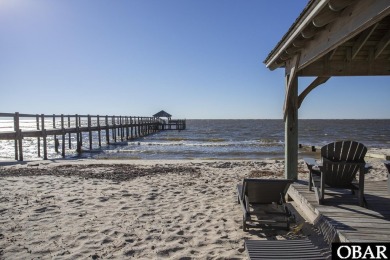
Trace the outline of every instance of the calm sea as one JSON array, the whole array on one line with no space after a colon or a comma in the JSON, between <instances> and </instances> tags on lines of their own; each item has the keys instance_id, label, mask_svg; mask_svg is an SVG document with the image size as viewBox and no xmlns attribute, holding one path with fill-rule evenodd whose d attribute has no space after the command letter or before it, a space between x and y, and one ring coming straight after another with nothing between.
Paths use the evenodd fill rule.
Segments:
<instances>
[{"instance_id":1,"label":"calm sea","mask_svg":"<svg viewBox=\"0 0 390 260\"><path fill-rule=\"evenodd\" d=\"M283 158L284 150L284 124L282 120L187 120L187 130L181 131L165 131L142 138L126 142L124 145L108 146L103 145L99 152L83 153L80 157L87 158L138 159L250 159ZM320 146L336 140L354 140L364 143L367 147L384 148L390 148L390 120L299 120L299 143L309 146L313 145ZM37 138L26 138L23 142L25 159L37 159ZM0 159L14 159L13 141L0 141ZM61 158L60 154L55 153L53 139L48 139L49 146L48 151L48 158ZM75 140L73 139L72 149L66 151L67 157L77 156L75 149ZM35 128L35 121L24 121L24 127ZM7 122L3 120L0 124L0 132L6 129ZM88 148L88 134L83 136L84 146ZM98 149L97 138L93 136L93 147Z\"/></svg>"}]
</instances>

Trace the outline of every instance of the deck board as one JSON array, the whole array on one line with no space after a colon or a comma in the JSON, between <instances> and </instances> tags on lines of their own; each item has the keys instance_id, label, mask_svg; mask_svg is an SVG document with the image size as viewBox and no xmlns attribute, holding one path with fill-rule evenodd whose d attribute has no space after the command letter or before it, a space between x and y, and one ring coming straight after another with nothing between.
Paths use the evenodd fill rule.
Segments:
<instances>
[{"instance_id":1,"label":"deck board","mask_svg":"<svg viewBox=\"0 0 390 260\"><path fill-rule=\"evenodd\" d=\"M310 222L314 224L320 219L324 219L328 228L334 230L339 241L344 242L386 242L390 241L390 195L388 191L386 181L365 181L365 197L367 201L367 208L358 206L358 197L344 190L326 190L324 204L320 206L315 198L314 192L309 190L306 182L300 181L291 185L288 194L302 211Z\"/></svg>"}]
</instances>

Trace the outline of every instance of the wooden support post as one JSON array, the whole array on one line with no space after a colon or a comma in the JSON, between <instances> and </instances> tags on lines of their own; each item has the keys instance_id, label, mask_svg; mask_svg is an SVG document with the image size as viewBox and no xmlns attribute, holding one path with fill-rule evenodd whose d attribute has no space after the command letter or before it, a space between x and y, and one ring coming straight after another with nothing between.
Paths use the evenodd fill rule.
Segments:
<instances>
[{"instance_id":1,"label":"wooden support post","mask_svg":"<svg viewBox=\"0 0 390 260\"><path fill-rule=\"evenodd\" d=\"M108 145L110 144L109 135L109 126L108 121L108 117L106 114L105 119L105 126L106 132L105 130L106 138L106 144Z\"/></svg>"},{"instance_id":2,"label":"wooden support post","mask_svg":"<svg viewBox=\"0 0 390 260\"><path fill-rule=\"evenodd\" d=\"M126 115L125 119L126 129L126 140L129 140L129 119Z\"/></svg>"},{"instance_id":3,"label":"wooden support post","mask_svg":"<svg viewBox=\"0 0 390 260\"><path fill-rule=\"evenodd\" d=\"M131 116L130 118L130 131L131 139L133 139L134 138L133 133L133 120Z\"/></svg>"},{"instance_id":4,"label":"wooden support post","mask_svg":"<svg viewBox=\"0 0 390 260\"><path fill-rule=\"evenodd\" d=\"M40 152L40 137L38 137L37 140L38 157L42 156L41 155ZM39 116L37 113L36 118L36 124L37 130L40 130L39 123Z\"/></svg>"},{"instance_id":5,"label":"wooden support post","mask_svg":"<svg viewBox=\"0 0 390 260\"><path fill-rule=\"evenodd\" d=\"M123 141L122 134L122 116L118 116L117 120L118 124L118 137L119 137L121 141Z\"/></svg>"},{"instance_id":6,"label":"wooden support post","mask_svg":"<svg viewBox=\"0 0 390 260\"><path fill-rule=\"evenodd\" d=\"M141 137L142 135L142 128L141 130L142 122L142 118L140 117L138 117L137 131L138 137Z\"/></svg>"},{"instance_id":7,"label":"wooden support post","mask_svg":"<svg viewBox=\"0 0 390 260\"><path fill-rule=\"evenodd\" d=\"M124 133L123 124L123 120L122 116L119 117L120 129L119 127L120 131L121 142L123 142L124 138Z\"/></svg>"},{"instance_id":8,"label":"wooden support post","mask_svg":"<svg viewBox=\"0 0 390 260\"><path fill-rule=\"evenodd\" d=\"M120 124L119 117L115 117L114 120L115 120L115 124L116 128L115 127L116 134L115 132L116 136L116 137L120 138Z\"/></svg>"},{"instance_id":9,"label":"wooden support post","mask_svg":"<svg viewBox=\"0 0 390 260\"><path fill-rule=\"evenodd\" d=\"M126 141L128 139L127 130L127 117L125 116L124 115L122 119L123 125L123 137Z\"/></svg>"},{"instance_id":10,"label":"wooden support post","mask_svg":"<svg viewBox=\"0 0 390 260\"><path fill-rule=\"evenodd\" d=\"M139 116L138 118L138 137L141 137L141 132L140 134L141 126L141 121Z\"/></svg>"},{"instance_id":11,"label":"wooden support post","mask_svg":"<svg viewBox=\"0 0 390 260\"><path fill-rule=\"evenodd\" d=\"M14 119L14 130L15 134L14 145L15 156L15 160L17 160L19 159L18 152L18 140L19 124L19 113L17 112L15 112Z\"/></svg>"},{"instance_id":12,"label":"wooden support post","mask_svg":"<svg viewBox=\"0 0 390 260\"><path fill-rule=\"evenodd\" d=\"M18 141L19 157L19 161L23 161L23 149L22 145L23 143L22 138L23 140L22 131L23 130L19 129L18 134Z\"/></svg>"},{"instance_id":13,"label":"wooden support post","mask_svg":"<svg viewBox=\"0 0 390 260\"><path fill-rule=\"evenodd\" d=\"M77 138L76 143L76 151L77 153L81 153L82 139L80 131L80 118L77 113L75 116L76 118L76 140Z\"/></svg>"},{"instance_id":14,"label":"wooden support post","mask_svg":"<svg viewBox=\"0 0 390 260\"><path fill-rule=\"evenodd\" d=\"M121 140L123 143L124 138L124 134L123 117L121 116L119 117L120 129L120 134Z\"/></svg>"},{"instance_id":15,"label":"wooden support post","mask_svg":"<svg viewBox=\"0 0 390 260\"><path fill-rule=\"evenodd\" d=\"M148 118L143 118L143 130L144 136L147 136L148 132Z\"/></svg>"},{"instance_id":16,"label":"wooden support post","mask_svg":"<svg viewBox=\"0 0 390 260\"><path fill-rule=\"evenodd\" d=\"M59 143L57 137L57 135L54 135L54 141L55 151L56 153L60 152L58 150ZM53 115L53 129L54 129L56 128L55 115L54 113Z\"/></svg>"},{"instance_id":17,"label":"wooden support post","mask_svg":"<svg viewBox=\"0 0 390 260\"><path fill-rule=\"evenodd\" d=\"M59 147L59 141L56 137L56 135L54 141L55 145L54 143L55 147L55 152L58 153L59 153L59 149L58 151Z\"/></svg>"},{"instance_id":18,"label":"wooden support post","mask_svg":"<svg viewBox=\"0 0 390 260\"><path fill-rule=\"evenodd\" d=\"M83 140L83 134L82 136L83 132L79 129L78 128L79 135L79 139L80 151L81 153L81 149ZM78 125L80 129L82 126L81 116L78 116Z\"/></svg>"},{"instance_id":19,"label":"wooden support post","mask_svg":"<svg viewBox=\"0 0 390 260\"><path fill-rule=\"evenodd\" d=\"M76 152L78 148L79 136L78 127L79 125L78 116L76 113L75 117L75 121L76 135Z\"/></svg>"},{"instance_id":20,"label":"wooden support post","mask_svg":"<svg viewBox=\"0 0 390 260\"><path fill-rule=\"evenodd\" d=\"M298 176L298 78L294 77L291 81L289 95L290 96L286 96L287 101L287 105L285 113L285 175L286 179L297 180Z\"/></svg>"},{"instance_id":21,"label":"wooden support post","mask_svg":"<svg viewBox=\"0 0 390 260\"><path fill-rule=\"evenodd\" d=\"M144 135L149 135L149 118L146 118L145 123L145 130L146 134Z\"/></svg>"},{"instance_id":22,"label":"wooden support post","mask_svg":"<svg viewBox=\"0 0 390 260\"><path fill-rule=\"evenodd\" d=\"M101 146L101 130L100 121L100 117L101 116L97 115L97 119L98 135L98 144L100 148Z\"/></svg>"},{"instance_id":23,"label":"wooden support post","mask_svg":"<svg viewBox=\"0 0 390 260\"><path fill-rule=\"evenodd\" d=\"M19 114L17 111L14 116L14 129L16 137L15 140L15 158L16 160L23 161L23 157L22 140L22 132L20 128L20 119Z\"/></svg>"},{"instance_id":24,"label":"wooden support post","mask_svg":"<svg viewBox=\"0 0 390 260\"><path fill-rule=\"evenodd\" d=\"M141 117L140 124L139 123L140 131L140 137L143 137L144 135L144 119L145 118Z\"/></svg>"},{"instance_id":25,"label":"wooden support post","mask_svg":"<svg viewBox=\"0 0 390 260\"><path fill-rule=\"evenodd\" d=\"M113 128L112 132L114 141L116 143L117 142L116 135L116 127L115 116L112 117Z\"/></svg>"},{"instance_id":26,"label":"wooden support post","mask_svg":"<svg viewBox=\"0 0 390 260\"><path fill-rule=\"evenodd\" d=\"M149 135L149 118L145 118L145 135Z\"/></svg>"},{"instance_id":27,"label":"wooden support post","mask_svg":"<svg viewBox=\"0 0 390 260\"><path fill-rule=\"evenodd\" d=\"M61 121L62 137L62 151L61 153L63 158L65 158L65 135L64 120L64 116L65 115L61 114Z\"/></svg>"},{"instance_id":28,"label":"wooden support post","mask_svg":"<svg viewBox=\"0 0 390 260\"><path fill-rule=\"evenodd\" d=\"M134 137L137 138L138 136L138 118L135 117L134 120Z\"/></svg>"},{"instance_id":29,"label":"wooden support post","mask_svg":"<svg viewBox=\"0 0 390 260\"><path fill-rule=\"evenodd\" d=\"M71 149L71 134L69 131L68 135L68 139L69 149ZM71 122L70 115L68 115L68 128L72 127L71 126Z\"/></svg>"},{"instance_id":30,"label":"wooden support post","mask_svg":"<svg viewBox=\"0 0 390 260\"><path fill-rule=\"evenodd\" d=\"M92 116L88 115L88 125L89 141L89 149L92 150L92 138L91 123L91 117Z\"/></svg>"},{"instance_id":31,"label":"wooden support post","mask_svg":"<svg viewBox=\"0 0 390 260\"><path fill-rule=\"evenodd\" d=\"M45 126L45 118L44 114L41 114L41 126L42 130L43 146L43 155L44 153L43 159L45 160L49 159L47 157L47 138Z\"/></svg>"}]
</instances>

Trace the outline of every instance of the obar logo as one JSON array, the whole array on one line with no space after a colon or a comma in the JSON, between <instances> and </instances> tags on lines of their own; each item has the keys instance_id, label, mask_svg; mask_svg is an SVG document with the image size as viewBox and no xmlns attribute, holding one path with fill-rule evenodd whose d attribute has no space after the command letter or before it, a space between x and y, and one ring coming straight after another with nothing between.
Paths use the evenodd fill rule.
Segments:
<instances>
[{"instance_id":1,"label":"obar logo","mask_svg":"<svg viewBox=\"0 0 390 260\"><path fill-rule=\"evenodd\" d=\"M390 259L390 243L332 243L332 259Z\"/></svg>"}]
</instances>

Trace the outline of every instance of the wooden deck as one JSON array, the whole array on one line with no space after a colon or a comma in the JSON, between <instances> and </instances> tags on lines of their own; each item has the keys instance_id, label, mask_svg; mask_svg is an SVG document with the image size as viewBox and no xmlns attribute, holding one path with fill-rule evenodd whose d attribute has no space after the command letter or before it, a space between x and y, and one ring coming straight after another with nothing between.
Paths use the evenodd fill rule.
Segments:
<instances>
[{"instance_id":1,"label":"wooden deck","mask_svg":"<svg viewBox=\"0 0 390 260\"><path fill-rule=\"evenodd\" d=\"M303 212L308 221L319 227L324 234L329 243L336 239L342 242L386 242L390 241L390 196L386 181L366 181L365 186L365 197L367 201L367 208L358 206L358 199L347 190L337 189L326 189L324 205L319 205L316 200L314 192L308 190L307 182L300 181L291 185L288 191L288 195L297 205Z\"/></svg>"}]
</instances>

